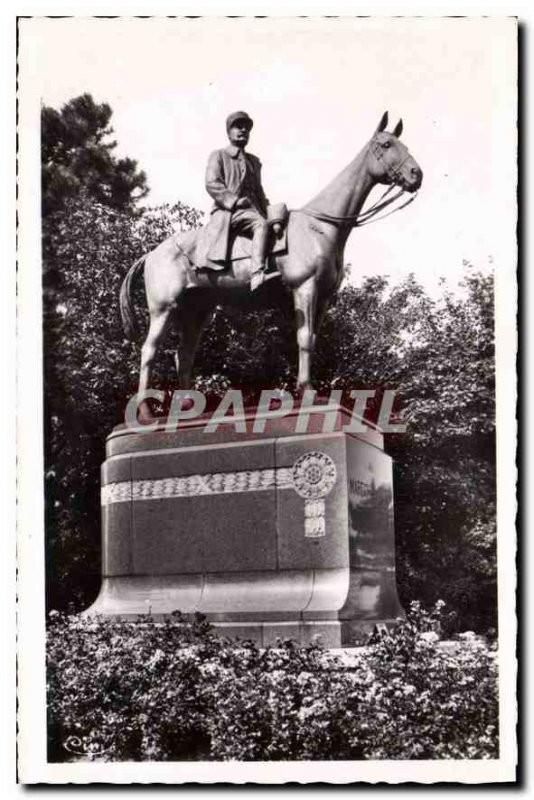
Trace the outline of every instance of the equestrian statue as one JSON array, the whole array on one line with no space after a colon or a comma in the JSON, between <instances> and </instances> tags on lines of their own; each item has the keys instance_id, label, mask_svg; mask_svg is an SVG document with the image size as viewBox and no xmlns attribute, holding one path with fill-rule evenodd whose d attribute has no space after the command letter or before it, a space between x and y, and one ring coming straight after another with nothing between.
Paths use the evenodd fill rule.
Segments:
<instances>
[{"instance_id":1,"label":"equestrian statue","mask_svg":"<svg viewBox=\"0 0 534 800\"><path fill-rule=\"evenodd\" d=\"M296 321L299 358L297 385L301 391L311 386L311 360L322 317L339 288L344 274L343 256L345 244L352 229L387 215L379 213L407 193L409 197L388 211L398 210L413 200L422 182L422 170L400 140L403 124L399 121L392 132L387 132L388 112L384 113L371 139L345 169L309 202L299 209L288 212L284 204L269 206L261 182L261 163L257 157L245 152L253 122L246 112L236 112L227 118L229 146L210 155L206 173L206 187L215 202L208 224L201 229L179 233L167 239L134 263L124 279L120 293L120 310L126 336L133 339L136 335L136 324L132 300L133 281L143 268L146 296L150 317L149 329L142 347L139 383L139 396L150 388L152 366L158 350L172 322L180 333L175 360L180 390L190 388L194 356L202 332L216 306L244 306L251 291L259 309L276 303L277 292L265 292L265 284L278 285L281 292L292 293ZM364 211L362 206L377 183L388 187L381 199Z\"/></svg>"}]
</instances>

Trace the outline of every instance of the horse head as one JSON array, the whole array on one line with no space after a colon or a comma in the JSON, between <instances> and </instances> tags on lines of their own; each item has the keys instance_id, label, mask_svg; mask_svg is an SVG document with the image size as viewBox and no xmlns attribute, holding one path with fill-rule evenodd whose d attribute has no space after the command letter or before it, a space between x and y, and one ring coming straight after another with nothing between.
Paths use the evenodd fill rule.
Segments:
<instances>
[{"instance_id":1,"label":"horse head","mask_svg":"<svg viewBox=\"0 0 534 800\"><path fill-rule=\"evenodd\" d=\"M387 110L383 115L369 144L367 159L367 165L369 172L377 183L389 185L396 185L412 193L419 189L422 183L423 173L420 167L400 139L403 128L402 120L399 121L391 133L386 131L388 120Z\"/></svg>"}]
</instances>

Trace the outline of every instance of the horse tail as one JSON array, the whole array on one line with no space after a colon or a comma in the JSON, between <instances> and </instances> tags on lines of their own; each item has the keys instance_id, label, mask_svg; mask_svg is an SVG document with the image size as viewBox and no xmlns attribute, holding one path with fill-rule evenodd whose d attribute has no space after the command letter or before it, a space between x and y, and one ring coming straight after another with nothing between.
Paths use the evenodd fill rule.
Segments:
<instances>
[{"instance_id":1,"label":"horse tail","mask_svg":"<svg viewBox=\"0 0 534 800\"><path fill-rule=\"evenodd\" d=\"M126 337L132 340L136 340L138 333L138 328L132 301L132 285L133 281L143 266L148 254L143 254L132 266L129 270L121 286L119 298L120 313L123 327Z\"/></svg>"}]
</instances>

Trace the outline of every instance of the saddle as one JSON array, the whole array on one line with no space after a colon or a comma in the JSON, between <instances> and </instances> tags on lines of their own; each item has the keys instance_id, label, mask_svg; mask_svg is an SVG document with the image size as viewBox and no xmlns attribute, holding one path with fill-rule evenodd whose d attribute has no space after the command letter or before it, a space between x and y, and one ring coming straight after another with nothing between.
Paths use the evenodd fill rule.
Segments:
<instances>
[{"instance_id":1,"label":"saddle","mask_svg":"<svg viewBox=\"0 0 534 800\"><path fill-rule=\"evenodd\" d=\"M225 261L213 261L208 257L212 236L209 223L200 229L177 233L173 238L175 246L181 254L185 255L192 267L197 270L204 269L220 271L230 268L232 263L241 260L251 258L252 239L235 233L230 234L228 245L228 254ZM284 203L273 206L269 205L267 219L271 227L275 222L281 222L284 226L279 238L271 231L268 249L268 269L274 268L274 256L286 253L288 248L287 235L287 222L289 213Z\"/></svg>"}]
</instances>

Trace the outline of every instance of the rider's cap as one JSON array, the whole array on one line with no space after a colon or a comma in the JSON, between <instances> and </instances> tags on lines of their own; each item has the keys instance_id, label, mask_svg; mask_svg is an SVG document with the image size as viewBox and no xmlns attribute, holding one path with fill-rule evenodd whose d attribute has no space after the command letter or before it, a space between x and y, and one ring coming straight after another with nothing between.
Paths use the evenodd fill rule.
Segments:
<instances>
[{"instance_id":1,"label":"rider's cap","mask_svg":"<svg viewBox=\"0 0 534 800\"><path fill-rule=\"evenodd\" d=\"M227 117L226 122L226 128L228 132L233 124L238 120L245 120L247 123L249 131L253 126L253 121L247 113L243 111L237 111L232 113Z\"/></svg>"}]
</instances>

